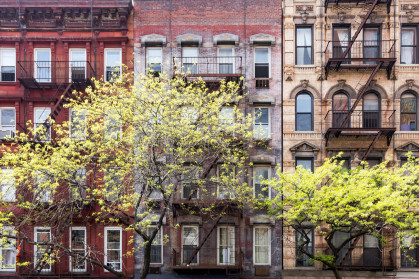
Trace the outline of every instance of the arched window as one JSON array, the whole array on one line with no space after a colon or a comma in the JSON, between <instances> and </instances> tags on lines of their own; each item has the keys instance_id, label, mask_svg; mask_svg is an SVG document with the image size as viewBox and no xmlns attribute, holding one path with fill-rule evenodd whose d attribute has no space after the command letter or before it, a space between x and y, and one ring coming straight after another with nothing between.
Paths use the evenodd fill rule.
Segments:
<instances>
[{"instance_id":1,"label":"arched window","mask_svg":"<svg viewBox=\"0 0 419 279\"><path fill-rule=\"evenodd\" d=\"M296 131L313 131L313 99L311 95L307 93L303 92L304 93L299 93L296 97Z\"/></svg>"},{"instance_id":2,"label":"arched window","mask_svg":"<svg viewBox=\"0 0 419 279\"><path fill-rule=\"evenodd\" d=\"M417 95L412 92L407 92L402 94L400 102L400 113L401 111L400 122L401 125L400 130L403 131L416 131L417 129L417 124L416 126L417 118Z\"/></svg>"},{"instance_id":3,"label":"arched window","mask_svg":"<svg viewBox=\"0 0 419 279\"><path fill-rule=\"evenodd\" d=\"M341 127L343 122L348 114L348 113L350 106L350 100L347 94L346 93L341 91L333 95L332 103L333 113L333 127ZM346 127L350 127L349 120L345 126Z\"/></svg>"},{"instance_id":4,"label":"arched window","mask_svg":"<svg viewBox=\"0 0 419 279\"><path fill-rule=\"evenodd\" d=\"M381 125L381 119L380 100L379 96L376 93L372 92L371 93L367 93L363 98L363 128L379 128Z\"/></svg>"}]
</instances>

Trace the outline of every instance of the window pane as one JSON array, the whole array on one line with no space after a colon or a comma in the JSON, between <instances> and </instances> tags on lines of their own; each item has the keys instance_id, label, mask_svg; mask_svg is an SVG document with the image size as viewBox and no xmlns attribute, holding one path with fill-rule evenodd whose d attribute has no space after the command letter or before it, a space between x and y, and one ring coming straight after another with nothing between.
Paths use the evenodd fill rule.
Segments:
<instances>
[{"instance_id":1,"label":"window pane","mask_svg":"<svg viewBox=\"0 0 419 279\"><path fill-rule=\"evenodd\" d=\"M1 125L4 126L15 126L15 110L13 109L2 109L1 112Z\"/></svg>"},{"instance_id":2,"label":"window pane","mask_svg":"<svg viewBox=\"0 0 419 279\"><path fill-rule=\"evenodd\" d=\"M302 250L311 253L313 253L313 233L314 233L313 229L304 229L305 234L298 232L296 232L296 251L297 249L296 264L298 266L313 266L313 261L310 261L308 256L302 252ZM306 234L308 238L308 243L306 243L307 239L305 237Z\"/></svg>"},{"instance_id":3,"label":"window pane","mask_svg":"<svg viewBox=\"0 0 419 279\"><path fill-rule=\"evenodd\" d=\"M349 108L349 100L347 95L343 93L338 93L333 96L333 111L347 111Z\"/></svg>"},{"instance_id":4,"label":"window pane","mask_svg":"<svg viewBox=\"0 0 419 279\"><path fill-rule=\"evenodd\" d=\"M363 109L367 111L378 111L379 109L379 99L377 95L372 93L371 93L364 96L364 104Z\"/></svg>"},{"instance_id":5,"label":"window pane","mask_svg":"<svg viewBox=\"0 0 419 279\"><path fill-rule=\"evenodd\" d=\"M306 113L302 114L297 114L296 121L297 121L296 126L296 130L299 131L312 131L312 114L310 113Z\"/></svg>"},{"instance_id":6,"label":"window pane","mask_svg":"<svg viewBox=\"0 0 419 279\"><path fill-rule=\"evenodd\" d=\"M299 94L297 97L297 113L306 112L312 112L312 99L310 95L306 94Z\"/></svg>"},{"instance_id":7,"label":"window pane","mask_svg":"<svg viewBox=\"0 0 419 279\"><path fill-rule=\"evenodd\" d=\"M234 111L232 107L223 107L220 112L219 119L220 123L231 126L234 122Z\"/></svg>"},{"instance_id":8,"label":"window pane","mask_svg":"<svg viewBox=\"0 0 419 279\"><path fill-rule=\"evenodd\" d=\"M296 166L302 166L303 169L312 171L313 169L313 167L312 162L313 162L311 158L303 159L305 158L297 158L296 162Z\"/></svg>"},{"instance_id":9,"label":"window pane","mask_svg":"<svg viewBox=\"0 0 419 279\"><path fill-rule=\"evenodd\" d=\"M147 49L148 53L148 63L161 63L162 61L162 50L160 49L149 49L151 48Z\"/></svg>"},{"instance_id":10,"label":"window pane","mask_svg":"<svg viewBox=\"0 0 419 279\"><path fill-rule=\"evenodd\" d=\"M14 50L2 50L1 52L1 56L0 60L1 62L1 66L12 66L14 70L16 59L15 55L16 51Z\"/></svg>"},{"instance_id":11,"label":"window pane","mask_svg":"<svg viewBox=\"0 0 419 279\"><path fill-rule=\"evenodd\" d=\"M269 63L269 56L268 58L269 53L269 49L267 48L255 48L255 63Z\"/></svg>"},{"instance_id":12,"label":"window pane","mask_svg":"<svg viewBox=\"0 0 419 279\"><path fill-rule=\"evenodd\" d=\"M107 50L106 53L106 65L107 67L120 66L121 62L121 51L119 50Z\"/></svg>"},{"instance_id":13,"label":"window pane","mask_svg":"<svg viewBox=\"0 0 419 279\"><path fill-rule=\"evenodd\" d=\"M219 48L219 56L222 57L226 57L233 56L233 48L229 48L225 47L226 48Z\"/></svg>"},{"instance_id":14,"label":"window pane","mask_svg":"<svg viewBox=\"0 0 419 279\"><path fill-rule=\"evenodd\" d=\"M311 28L307 27L297 27L297 46L311 46L312 44L312 33Z\"/></svg>"},{"instance_id":15,"label":"window pane","mask_svg":"<svg viewBox=\"0 0 419 279\"><path fill-rule=\"evenodd\" d=\"M265 63L257 63L259 64L255 64L255 78L269 78L269 64Z\"/></svg>"}]
</instances>

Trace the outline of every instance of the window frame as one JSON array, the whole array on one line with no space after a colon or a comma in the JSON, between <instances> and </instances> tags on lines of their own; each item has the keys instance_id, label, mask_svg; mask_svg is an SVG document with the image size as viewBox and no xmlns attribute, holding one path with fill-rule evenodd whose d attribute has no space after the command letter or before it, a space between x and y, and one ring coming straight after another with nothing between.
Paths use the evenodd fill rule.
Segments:
<instances>
[{"instance_id":1,"label":"window frame","mask_svg":"<svg viewBox=\"0 0 419 279\"><path fill-rule=\"evenodd\" d=\"M3 184L3 182L2 180L0 184L1 190L1 201L6 202L15 202L16 200L16 189L14 173L14 168L10 168L2 168L2 172L5 170L9 171L13 174L9 175L14 178L11 185L7 184ZM4 194L3 188L5 187L9 187L7 188L13 187L13 199L3 199L8 196ZM1 270L1 266L0 264L0 268Z\"/></svg>"},{"instance_id":2,"label":"window frame","mask_svg":"<svg viewBox=\"0 0 419 279\"><path fill-rule=\"evenodd\" d=\"M86 140L87 134L87 113L85 109L84 112L83 112L78 115L84 114L84 128L83 137L81 137L79 138L74 135L73 134L72 129L73 131L73 118L72 120L73 115L71 114L76 111L74 108L70 108L69 111L69 125L69 133L71 138L75 140Z\"/></svg>"},{"instance_id":3,"label":"window frame","mask_svg":"<svg viewBox=\"0 0 419 279\"><path fill-rule=\"evenodd\" d=\"M419 28L419 24L401 24L400 31L400 65L415 65L419 64L419 51L418 42ZM406 28L415 28L416 34L415 33L416 39L416 45L403 45L402 42L402 38L403 28ZM414 47L415 49L414 54L415 52L416 58L416 59L415 63L411 64L402 64L402 51L403 47Z\"/></svg>"},{"instance_id":4,"label":"window frame","mask_svg":"<svg viewBox=\"0 0 419 279\"><path fill-rule=\"evenodd\" d=\"M256 173L256 169L261 169L265 168L268 169L268 178L266 179L270 179L272 176L272 168L270 165L264 164L255 164L257 165L253 165L252 172L252 177L253 193L253 197L256 198L256 177L255 179ZM266 185L268 186L268 197L265 197L264 200L270 200L272 197L271 190L272 190L270 185Z\"/></svg>"},{"instance_id":5,"label":"window frame","mask_svg":"<svg viewBox=\"0 0 419 279\"><path fill-rule=\"evenodd\" d=\"M161 260L160 262L152 262L150 257L150 264L163 264L164 249L163 246L163 236L162 229L163 231L163 226L161 226L156 235L154 239L154 242L157 238L160 239L160 244L156 245L156 244L151 243L151 246L160 246ZM147 230L148 235L150 234L149 229L154 229L158 227L153 225L147 228Z\"/></svg>"},{"instance_id":6,"label":"window frame","mask_svg":"<svg viewBox=\"0 0 419 279\"><path fill-rule=\"evenodd\" d=\"M15 133L16 131L16 108L14 107L0 107L0 126L0 130L7 131L9 130ZM5 127L11 127L9 126L4 126L1 124L2 122L2 116L1 111L3 110L13 110L14 112L14 124L12 129L8 129Z\"/></svg>"},{"instance_id":7,"label":"window frame","mask_svg":"<svg viewBox=\"0 0 419 279\"><path fill-rule=\"evenodd\" d=\"M271 228L268 226L258 225L253 227L253 264L258 266L262 266L271 265L271 259L272 245ZM256 263L256 230L258 229L268 229L268 245L267 245L269 249L268 250L268 262L266 263ZM261 246L263 245L259 245L257 246Z\"/></svg>"},{"instance_id":8,"label":"window frame","mask_svg":"<svg viewBox=\"0 0 419 279\"><path fill-rule=\"evenodd\" d=\"M311 162L311 172L314 172L314 157L308 157L296 156L295 159L295 168L297 168L299 166L297 162L299 161L297 160L310 160Z\"/></svg>"},{"instance_id":9,"label":"window frame","mask_svg":"<svg viewBox=\"0 0 419 279\"><path fill-rule=\"evenodd\" d=\"M182 249L181 258L181 263L183 264L185 259L184 258L184 247L185 243L184 238L184 229L187 228L196 228L197 232L197 242L196 246L198 246L200 241L200 233L199 226L197 225L184 225L183 227L182 225L181 240ZM191 263L191 265L199 265L199 250L195 257L196 261L196 263Z\"/></svg>"},{"instance_id":10,"label":"window frame","mask_svg":"<svg viewBox=\"0 0 419 279\"><path fill-rule=\"evenodd\" d=\"M227 198L222 198L220 195L220 183L217 183L217 192L216 194L217 200L230 200L235 198L235 197L234 193L232 193L226 189L224 190L226 190L229 197ZM217 179L219 179L220 175L220 170L223 169L223 164L218 164L217 167L216 172L217 170ZM235 166L231 166L230 169L232 169L233 178L235 181L236 177L236 170Z\"/></svg>"},{"instance_id":11,"label":"window frame","mask_svg":"<svg viewBox=\"0 0 419 279\"><path fill-rule=\"evenodd\" d=\"M297 258L299 248L298 239L298 235L299 233L296 229L295 232L295 256L296 254L295 261L295 266L298 267L314 267L314 262L306 265L298 265L298 256ZM306 230L311 230L310 235L311 233L311 240L307 245L311 244L312 253L315 253L315 229L312 227L304 227L301 229ZM304 253L303 255L305 255Z\"/></svg>"},{"instance_id":12,"label":"window frame","mask_svg":"<svg viewBox=\"0 0 419 279\"><path fill-rule=\"evenodd\" d=\"M233 225L220 225L218 226L217 227L217 265L226 266L231 265L235 265L236 263L236 238L236 233L235 226ZM220 239L220 235L221 229L227 229L227 234L230 232L228 231L231 227L233 230L234 240L233 238L232 249L233 260L234 261L230 262L230 258L228 263L221 263L220 260L220 252L221 248L220 246L221 244ZM229 245L227 243L227 249Z\"/></svg>"},{"instance_id":13,"label":"window frame","mask_svg":"<svg viewBox=\"0 0 419 279\"><path fill-rule=\"evenodd\" d=\"M255 46L254 49L253 53L254 65L254 78L257 79L270 79L271 77L271 46ZM256 65L259 64L264 64L262 63L257 63L256 60L256 49L258 49L259 47L259 49L264 48L268 49L268 77L256 77Z\"/></svg>"},{"instance_id":14,"label":"window frame","mask_svg":"<svg viewBox=\"0 0 419 279\"><path fill-rule=\"evenodd\" d=\"M0 255L3 255L3 250L11 250L13 251L15 255L14 257L16 257L16 240L14 239L10 239L10 242L12 242L9 247L3 247L2 243L0 243ZM1 259L0 264L0 271L5 272L11 272L16 271L16 259L13 267L7 268L3 267L3 259ZM15 228L16 227L10 226L4 226L1 231L5 231L10 230L12 234L12 235L16 235Z\"/></svg>"},{"instance_id":15,"label":"window frame","mask_svg":"<svg viewBox=\"0 0 419 279\"><path fill-rule=\"evenodd\" d=\"M154 47L146 47L146 70L147 74L150 70L153 70L154 71L154 75L157 76L161 73L163 72L163 48L161 47L156 47L152 46ZM158 50L156 49L160 50L160 63L150 63L149 58L149 50ZM155 71L149 66L155 64L159 64L160 66L160 71Z\"/></svg>"},{"instance_id":16,"label":"window frame","mask_svg":"<svg viewBox=\"0 0 419 279\"><path fill-rule=\"evenodd\" d=\"M85 255L86 254L87 248L87 232L86 227L82 227L76 226L75 227L71 227L69 231L70 236L70 240L69 242L71 251L83 251ZM72 232L73 230L77 230L84 231L84 250L79 249L73 250L72 245ZM87 262L86 260L84 261L85 267L84 269L77 269L73 268L72 262L73 258L71 255L70 257L69 265L71 273L72 272L86 272L87 270Z\"/></svg>"},{"instance_id":17,"label":"window frame","mask_svg":"<svg viewBox=\"0 0 419 279\"><path fill-rule=\"evenodd\" d=\"M104 81L107 82L113 82L110 80L108 80L107 75L107 69L108 57L107 53L111 51L119 51L120 55L119 76L120 78L122 75L122 48L105 48L104 51ZM116 67L119 65L115 65L113 66L109 66L112 67Z\"/></svg>"},{"instance_id":18,"label":"window frame","mask_svg":"<svg viewBox=\"0 0 419 279\"><path fill-rule=\"evenodd\" d=\"M295 97L295 131L302 132L313 132L314 130L314 98L312 94L310 92L306 91L302 90L304 91L300 91ZM302 95L304 94L310 96L311 100L311 112L309 113L305 112L299 113L298 110L298 96ZM300 130L296 127L298 127L298 119L297 115L299 114L310 114L311 116L311 129L309 130Z\"/></svg>"},{"instance_id":19,"label":"window frame","mask_svg":"<svg viewBox=\"0 0 419 279\"><path fill-rule=\"evenodd\" d=\"M51 113L52 110L51 107L34 107L33 111L34 111L34 127L35 130L39 127L43 125L46 122L41 123L39 122L35 122L36 121L38 121L37 115L37 111L42 111L41 115L42 113L43 115L43 111L49 111L48 115L46 119L47 121ZM44 142L51 141L52 135L51 131L52 133L51 124L50 126L46 132L48 135L49 136L44 139L41 140ZM34 130L35 137L37 137L36 133ZM50 119L49 120L50 122Z\"/></svg>"},{"instance_id":20,"label":"window frame","mask_svg":"<svg viewBox=\"0 0 419 279\"><path fill-rule=\"evenodd\" d=\"M113 166L115 167L109 167L105 169L104 174L103 180L104 184L104 190L106 191L104 196L104 200L108 202L118 202L121 197L122 193L123 187L124 178L115 173L111 174L110 173L111 170L116 170L117 172L122 168L118 167ZM109 193L108 191L109 187L114 187L115 185L116 184L109 185L105 185L115 181L116 178L117 182L121 183L120 184L119 192L115 193ZM110 196L110 194L112 194L116 196L114 197ZM110 179L112 180L110 182L109 178Z\"/></svg>"},{"instance_id":21,"label":"window frame","mask_svg":"<svg viewBox=\"0 0 419 279\"><path fill-rule=\"evenodd\" d=\"M365 30L368 29L372 29L377 28L378 30L378 36L377 45L376 47L378 51L377 58L382 58L383 53L382 48L382 28L381 24L365 24L362 30L363 49L362 56L365 60L366 57L367 59L365 50L366 50L364 42L369 40L365 40ZM376 64L379 62L375 62L373 61L371 62L365 61L362 63L367 64ZM367 46L367 47L371 48L374 46ZM369 57L367 58L371 58L373 57Z\"/></svg>"},{"instance_id":22,"label":"window frame","mask_svg":"<svg viewBox=\"0 0 419 279\"><path fill-rule=\"evenodd\" d=\"M120 227L105 227L104 230L105 237L104 238L104 263L107 267L108 265L108 259L107 261L108 250L107 245L108 241L108 231L119 231L120 239L119 243L120 249L119 247L120 255L120 259L119 263L120 265L120 269L114 269L121 272L123 270L122 251L123 250L122 243L123 239L122 238L122 228ZM109 272L108 270L104 269L105 272ZM113 249L111 250L115 250L117 249Z\"/></svg>"},{"instance_id":23,"label":"window frame","mask_svg":"<svg viewBox=\"0 0 419 279\"><path fill-rule=\"evenodd\" d=\"M182 199L186 199L189 197L185 197L184 194L184 188L185 182L184 184L185 176L187 174L183 173L181 175L182 192L181 190ZM196 197L194 198L192 195L191 200L195 200L199 199L199 197L200 187L198 187L195 192L196 193ZM199 179L199 171L197 168L195 175L194 173L194 178L197 179ZM193 169L198 167L196 166L185 166L185 168L189 169ZM190 185L193 185L195 183L190 183Z\"/></svg>"},{"instance_id":24,"label":"window frame","mask_svg":"<svg viewBox=\"0 0 419 279\"><path fill-rule=\"evenodd\" d=\"M219 74L227 74L225 75L233 74L236 72L235 69L235 58L234 60L235 54L235 49L234 45L227 44L225 45L217 45L217 65L218 63L217 72ZM231 64L229 63L221 63L220 60L224 57L230 57L232 62L232 73L220 73L220 64ZM220 56L220 49L227 49L227 48L232 50L232 55L230 56Z\"/></svg>"},{"instance_id":25,"label":"window frame","mask_svg":"<svg viewBox=\"0 0 419 279\"><path fill-rule=\"evenodd\" d=\"M84 79L88 78L87 77L87 52L86 48L69 48L69 53L68 51L69 59L69 80L71 83L72 79L73 68L72 63L75 62L84 62ZM72 58L72 53L77 51L83 51L84 53L85 60L81 61L73 61ZM80 67L75 67L78 68L82 68Z\"/></svg>"},{"instance_id":26,"label":"window frame","mask_svg":"<svg viewBox=\"0 0 419 279\"><path fill-rule=\"evenodd\" d=\"M9 48L5 47L7 48L0 48L0 83L11 82L16 82L16 63L17 65L16 56L16 48ZM14 80L12 81L3 81L2 79L2 75L3 73L1 67L3 67L3 61L1 59L3 50L4 51L10 51L14 52Z\"/></svg>"},{"instance_id":27,"label":"window frame","mask_svg":"<svg viewBox=\"0 0 419 279\"><path fill-rule=\"evenodd\" d=\"M182 71L183 72L188 75L196 75L200 73L199 68L199 64L200 50L199 46L187 45L188 46L183 46L181 47ZM196 49L196 57L194 56L184 56L184 51L187 49ZM189 66L185 68L185 64L190 65L191 65L189 69ZM189 73L188 69L189 70L191 71Z\"/></svg>"},{"instance_id":28,"label":"window frame","mask_svg":"<svg viewBox=\"0 0 419 279\"><path fill-rule=\"evenodd\" d=\"M270 139L272 138L271 117L271 107L267 106L255 106L253 109L254 122L253 125L254 137L257 139ZM268 113L268 121L267 126L268 136L266 137L258 137L255 132L257 130L256 127L257 127L256 122L256 110L258 109L267 109ZM261 124L263 125L258 125L262 127L266 126L266 124L265 124Z\"/></svg>"},{"instance_id":29,"label":"window frame","mask_svg":"<svg viewBox=\"0 0 419 279\"><path fill-rule=\"evenodd\" d=\"M34 229L34 236L35 242L38 242L38 236L37 238L38 229L49 230L49 236L50 242L52 237L51 227L43 227L35 226ZM34 261L34 267L36 267L38 262L38 258L37 256L38 250L38 246L40 245L33 245L34 249L34 255L33 253ZM41 273L44 272L51 272L53 263L50 262L49 265L49 269L42 269ZM51 261L51 256L49 256L49 260Z\"/></svg>"},{"instance_id":30,"label":"window frame","mask_svg":"<svg viewBox=\"0 0 419 279\"><path fill-rule=\"evenodd\" d=\"M44 83L51 83L52 81L52 58L52 53L51 48L34 48L34 78L37 82ZM46 51L48 50L49 52L49 67L38 67L37 64L38 61L37 58L38 51ZM48 80L44 81L42 80L38 80L38 68L49 68L49 75ZM47 62L45 61L39 60L41 61L39 62Z\"/></svg>"},{"instance_id":31,"label":"window frame","mask_svg":"<svg viewBox=\"0 0 419 279\"><path fill-rule=\"evenodd\" d=\"M294 43L295 51L295 64L297 67L300 66L314 65L314 34L313 29L314 29L312 24L297 24L299 25L295 25L295 45ZM297 37L298 31L296 31L300 28L310 28L311 30L311 46L310 44L311 52L311 63L309 64L297 64L298 58L298 53L297 49L299 48L298 44L298 40ZM307 46L300 46L300 47L305 48L307 48Z\"/></svg>"},{"instance_id":32,"label":"window frame","mask_svg":"<svg viewBox=\"0 0 419 279\"><path fill-rule=\"evenodd\" d=\"M419 130L418 127L418 95L415 91L411 90L405 90L400 96L400 131L411 132L417 131ZM414 96L415 98L415 111L414 113L408 112L402 112L402 103L403 95L407 95L410 94ZM415 129L413 130L402 130L402 117L404 114L411 115L415 114Z\"/></svg>"},{"instance_id":33,"label":"window frame","mask_svg":"<svg viewBox=\"0 0 419 279\"><path fill-rule=\"evenodd\" d=\"M348 39L347 44L348 42L348 45L351 40L351 24L332 24L332 42L333 40L332 47L332 57L335 58L341 58L339 57L335 57L335 47L337 47L333 44L338 41L341 42L339 39L335 37L335 29L342 29L346 28L347 29ZM346 58L351 58L351 50L350 48ZM350 62L346 62L349 64L350 64ZM342 64L346 64L345 62Z\"/></svg>"},{"instance_id":34,"label":"window frame","mask_svg":"<svg viewBox=\"0 0 419 279\"><path fill-rule=\"evenodd\" d=\"M39 202L44 203L49 203L50 199L52 202L53 198L54 198L52 189L41 189L42 191L41 193L37 192L39 191L38 185L38 181L41 180L40 175L42 175L42 179L45 179L44 183L46 183L47 180L51 180L50 179L47 174L41 174L43 173L39 170L36 171L36 176L34 180L34 186L35 186L33 190L34 195L39 196L41 194L43 195L37 198L38 203ZM53 183L52 180L51 183ZM33 197L36 198L35 196Z\"/></svg>"}]
</instances>

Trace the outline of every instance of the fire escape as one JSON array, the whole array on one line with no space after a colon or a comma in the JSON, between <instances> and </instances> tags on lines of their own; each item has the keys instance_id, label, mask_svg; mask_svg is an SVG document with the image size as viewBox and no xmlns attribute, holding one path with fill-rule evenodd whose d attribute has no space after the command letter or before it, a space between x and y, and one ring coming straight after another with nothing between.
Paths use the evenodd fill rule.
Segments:
<instances>
[{"instance_id":1,"label":"fire escape","mask_svg":"<svg viewBox=\"0 0 419 279\"><path fill-rule=\"evenodd\" d=\"M387 74L387 78L390 79L396 59L395 52L395 40L381 40L381 38L373 40L365 40L365 33L362 41L357 39L377 5L382 4L386 4L387 8L387 13L389 13L391 4L391 0L375 0L371 1L349 0L326 0L324 5L326 13L329 5L350 4L370 4L368 11L351 39L346 41L329 41L326 47L325 54L326 63L325 68L325 78L327 79L331 71L350 70L354 70L369 74L368 78L361 88L356 99L351 107L344 111L329 111L325 117L326 123L329 123L325 138L327 146L330 136L339 137L340 135L369 136L375 136L364 154L362 161L365 161L380 137L387 137L387 146L389 145L393 135L396 130L394 122L394 111L388 111L379 109L375 111L356 110L358 105L368 91L375 77L380 70L385 70Z\"/></svg>"},{"instance_id":2,"label":"fire escape","mask_svg":"<svg viewBox=\"0 0 419 279\"><path fill-rule=\"evenodd\" d=\"M51 110L50 114L43 123L33 123L37 126L44 126L45 130L49 131L51 127L50 120L55 120L63 108L64 103L71 97L74 90L81 91L89 86L93 86L91 79L95 76L95 72L91 65L88 61L18 61L19 69L19 74L18 79L25 89L32 90L38 90L42 94L38 101L48 102L48 106ZM26 118L24 123L17 123L26 134L27 133ZM40 141L39 137L35 136L34 141ZM25 94L24 102L29 97Z\"/></svg>"}]
</instances>

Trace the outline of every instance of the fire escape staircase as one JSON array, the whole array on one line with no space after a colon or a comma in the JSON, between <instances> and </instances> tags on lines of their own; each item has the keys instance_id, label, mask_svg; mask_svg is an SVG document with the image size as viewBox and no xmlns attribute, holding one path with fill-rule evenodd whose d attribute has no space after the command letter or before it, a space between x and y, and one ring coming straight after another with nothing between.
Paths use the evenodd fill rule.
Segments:
<instances>
[{"instance_id":1,"label":"fire escape staircase","mask_svg":"<svg viewBox=\"0 0 419 279\"><path fill-rule=\"evenodd\" d=\"M339 137L343 129L347 127L350 122L351 116L364 95L368 90L371 83L380 69L385 66L387 73L387 77L390 78L391 72L395 62L395 59L380 59L373 64L362 65L362 68L369 69L373 69L372 73L362 88L357 97L357 98L351 108L346 115L339 128L333 130L335 136ZM340 58L334 59L333 58L328 60L325 68L325 74L326 80L330 67L337 71L341 68L342 63L349 59L347 57L358 36L365 25L368 19L378 4L383 3L387 3L387 12L390 12L391 0L373 0L367 13L364 17L361 23L349 42L343 54ZM387 136L387 143L389 146L391 138L395 131L395 128L385 133L381 130L378 131L371 144L370 144L361 161L365 161L368 155L369 155L380 136L385 135ZM325 0L325 11L327 11L327 6L333 2L337 5L340 3L355 3L357 4L361 2L360 0ZM327 131L326 136L326 145L331 132L331 131Z\"/></svg>"}]
</instances>

